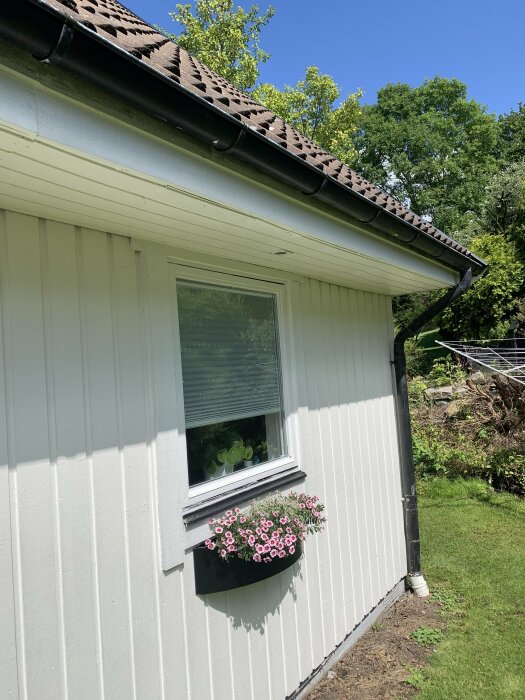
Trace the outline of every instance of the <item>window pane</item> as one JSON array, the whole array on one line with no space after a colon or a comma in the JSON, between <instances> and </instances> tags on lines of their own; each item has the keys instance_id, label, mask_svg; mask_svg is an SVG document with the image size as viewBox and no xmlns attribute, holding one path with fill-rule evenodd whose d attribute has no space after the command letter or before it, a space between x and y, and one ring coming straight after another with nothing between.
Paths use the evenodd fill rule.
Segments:
<instances>
[{"instance_id":1,"label":"window pane","mask_svg":"<svg viewBox=\"0 0 525 700\"><path fill-rule=\"evenodd\" d=\"M240 470L265 463L283 455L282 443L281 414L265 415L188 429L186 435L190 486L206 481L219 478Z\"/></svg>"},{"instance_id":2,"label":"window pane","mask_svg":"<svg viewBox=\"0 0 525 700\"><path fill-rule=\"evenodd\" d=\"M191 485L283 456L281 384L275 296L268 293L256 293L231 288L180 281L177 286L189 473Z\"/></svg>"}]
</instances>

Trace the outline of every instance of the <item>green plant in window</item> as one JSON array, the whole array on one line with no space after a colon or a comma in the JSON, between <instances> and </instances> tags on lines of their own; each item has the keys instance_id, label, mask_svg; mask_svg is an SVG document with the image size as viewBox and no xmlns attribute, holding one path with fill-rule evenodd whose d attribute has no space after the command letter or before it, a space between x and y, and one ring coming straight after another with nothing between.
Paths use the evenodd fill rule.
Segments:
<instances>
[{"instance_id":1,"label":"green plant in window","mask_svg":"<svg viewBox=\"0 0 525 700\"><path fill-rule=\"evenodd\" d=\"M221 465L226 463L236 466L245 460L247 461L251 460L253 456L253 448L249 445L245 445L243 439L239 437L239 439L234 440L230 447L220 450L217 454L217 460Z\"/></svg>"}]
</instances>

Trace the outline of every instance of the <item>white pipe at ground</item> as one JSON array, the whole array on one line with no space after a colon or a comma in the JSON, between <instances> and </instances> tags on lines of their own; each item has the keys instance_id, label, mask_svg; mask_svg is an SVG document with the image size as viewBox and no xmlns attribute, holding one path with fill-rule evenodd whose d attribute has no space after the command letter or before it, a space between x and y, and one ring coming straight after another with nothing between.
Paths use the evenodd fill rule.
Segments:
<instances>
[{"instance_id":1,"label":"white pipe at ground","mask_svg":"<svg viewBox=\"0 0 525 700\"><path fill-rule=\"evenodd\" d=\"M418 575L412 576L408 575L408 582L414 593L419 597L428 597L430 594L428 586L423 575Z\"/></svg>"}]
</instances>

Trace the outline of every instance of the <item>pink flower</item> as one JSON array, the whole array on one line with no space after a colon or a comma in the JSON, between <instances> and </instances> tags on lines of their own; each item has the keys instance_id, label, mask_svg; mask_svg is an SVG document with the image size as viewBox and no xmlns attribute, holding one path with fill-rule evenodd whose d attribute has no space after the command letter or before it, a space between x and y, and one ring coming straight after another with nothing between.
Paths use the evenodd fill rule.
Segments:
<instances>
[{"instance_id":1,"label":"pink flower","mask_svg":"<svg viewBox=\"0 0 525 700\"><path fill-rule=\"evenodd\" d=\"M265 552L265 548L264 546L260 544L256 544L255 548L258 554L261 554Z\"/></svg>"},{"instance_id":2,"label":"pink flower","mask_svg":"<svg viewBox=\"0 0 525 700\"><path fill-rule=\"evenodd\" d=\"M231 544L227 546L228 552L232 552L236 551L236 549L235 545Z\"/></svg>"},{"instance_id":3,"label":"pink flower","mask_svg":"<svg viewBox=\"0 0 525 700\"><path fill-rule=\"evenodd\" d=\"M226 550L224 549L222 549L220 553L220 556L224 558L226 558L227 554Z\"/></svg>"},{"instance_id":4,"label":"pink flower","mask_svg":"<svg viewBox=\"0 0 525 700\"><path fill-rule=\"evenodd\" d=\"M295 546L293 545L292 544L289 548L289 553L292 554L295 552Z\"/></svg>"},{"instance_id":5,"label":"pink flower","mask_svg":"<svg viewBox=\"0 0 525 700\"><path fill-rule=\"evenodd\" d=\"M286 555L285 551L283 550L282 550L278 552L278 557L280 558L284 558Z\"/></svg>"},{"instance_id":6,"label":"pink flower","mask_svg":"<svg viewBox=\"0 0 525 700\"><path fill-rule=\"evenodd\" d=\"M271 547L269 543L266 543L264 546L264 552L266 552L266 553L270 551Z\"/></svg>"},{"instance_id":7,"label":"pink flower","mask_svg":"<svg viewBox=\"0 0 525 700\"><path fill-rule=\"evenodd\" d=\"M261 555L257 553L253 555L253 561L258 562L258 563L261 562Z\"/></svg>"},{"instance_id":8,"label":"pink flower","mask_svg":"<svg viewBox=\"0 0 525 700\"><path fill-rule=\"evenodd\" d=\"M225 513L225 515L229 517L229 516L233 515L233 511L231 510L227 510Z\"/></svg>"},{"instance_id":9,"label":"pink flower","mask_svg":"<svg viewBox=\"0 0 525 700\"><path fill-rule=\"evenodd\" d=\"M253 546L255 543L255 538L252 534L248 539L248 542L249 546Z\"/></svg>"},{"instance_id":10,"label":"pink flower","mask_svg":"<svg viewBox=\"0 0 525 700\"><path fill-rule=\"evenodd\" d=\"M276 549L272 549L270 552L270 556L273 558L277 557L278 555L278 551Z\"/></svg>"},{"instance_id":11,"label":"pink flower","mask_svg":"<svg viewBox=\"0 0 525 700\"><path fill-rule=\"evenodd\" d=\"M267 563L271 562L271 557L266 557L263 559L264 563Z\"/></svg>"},{"instance_id":12,"label":"pink flower","mask_svg":"<svg viewBox=\"0 0 525 700\"><path fill-rule=\"evenodd\" d=\"M247 519L246 516L242 515L241 515L239 519L241 523L246 523Z\"/></svg>"},{"instance_id":13,"label":"pink flower","mask_svg":"<svg viewBox=\"0 0 525 700\"><path fill-rule=\"evenodd\" d=\"M219 526L215 528L215 532L218 534L224 533L223 532L223 528L220 526Z\"/></svg>"}]
</instances>

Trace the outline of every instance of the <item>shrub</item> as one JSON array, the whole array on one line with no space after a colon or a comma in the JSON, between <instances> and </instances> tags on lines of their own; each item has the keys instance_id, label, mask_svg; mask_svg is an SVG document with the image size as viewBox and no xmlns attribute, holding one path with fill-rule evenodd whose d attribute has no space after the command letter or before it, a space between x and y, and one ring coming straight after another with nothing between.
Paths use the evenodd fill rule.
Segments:
<instances>
[{"instance_id":1,"label":"shrub","mask_svg":"<svg viewBox=\"0 0 525 700\"><path fill-rule=\"evenodd\" d=\"M429 385L435 387L446 386L452 384L463 382L467 377L467 373L449 356L446 357L438 359L434 362L432 367L426 377L426 379Z\"/></svg>"},{"instance_id":2,"label":"shrub","mask_svg":"<svg viewBox=\"0 0 525 700\"><path fill-rule=\"evenodd\" d=\"M424 402L424 393L427 387L427 384L423 378L418 376L408 382L408 392L409 402L411 406L421 406Z\"/></svg>"},{"instance_id":3,"label":"shrub","mask_svg":"<svg viewBox=\"0 0 525 700\"><path fill-rule=\"evenodd\" d=\"M419 476L440 474L447 475L447 465L448 449L445 444L440 438L439 433L436 429L431 427L425 430L418 428L413 429L413 454L416 473Z\"/></svg>"},{"instance_id":4,"label":"shrub","mask_svg":"<svg viewBox=\"0 0 525 700\"><path fill-rule=\"evenodd\" d=\"M484 450L476 448L474 444L465 440L460 436L456 437L457 443L453 445L449 445L446 438L436 427L416 427L413 432L413 445L414 463L417 476L424 476L438 475L447 476L480 476L488 470L487 458Z\"/></svg>"},{"instance_id":5,"label":"shrub","mask_svg":"<svg viewBox=\"0 0 525 700\"><path fill-rule=\"evenodd\" d=\"M509 492L521 496L525 496L525 446L511 448L497 449L491 453L485 440L475 441L462 435L452 435L444 433L436 426L416 425L413 430L413 453L417 477L441 476L449 477L482 478L495 489Z\"/></svg>"},{"instance_id":6,"label":"shrub","mask_svg":"<svg viewBox=\"0 0 525 700\"><path fill-rule=\"evenodd\" d=\"M423 350L419 345L417 339L412 337L406 340L405 345L406 364L407 374L410 377L414 377L424 372L424 364L425 356Z\"/></svg>"},{"instance_id":7,"label":"shrub","mask_svg":"<svg viewBox=\"0 0 525 700\"><path fill-rule=\"evenodd\" d=\"M491 455L489 466L484 475L487 480L495 489L508 491L517 495L525 496L525 452L518 449L503 449L495 452Z\"/></svg>"}]
</instances>

